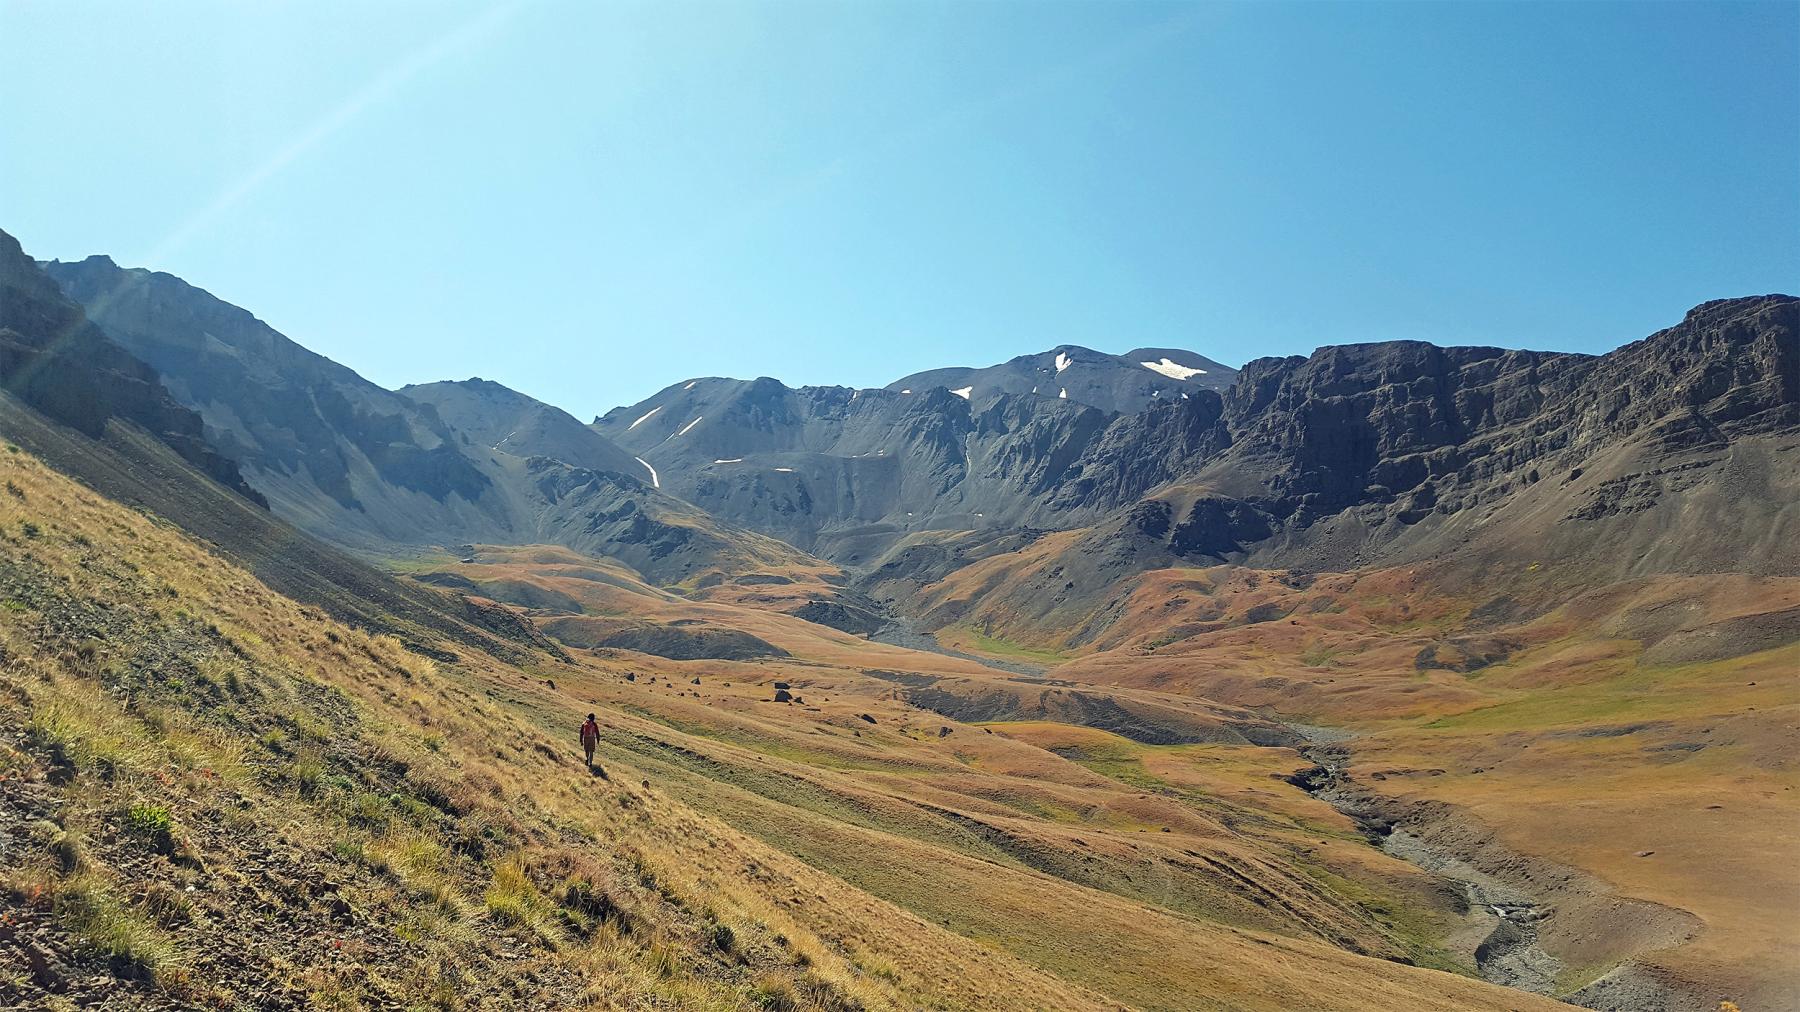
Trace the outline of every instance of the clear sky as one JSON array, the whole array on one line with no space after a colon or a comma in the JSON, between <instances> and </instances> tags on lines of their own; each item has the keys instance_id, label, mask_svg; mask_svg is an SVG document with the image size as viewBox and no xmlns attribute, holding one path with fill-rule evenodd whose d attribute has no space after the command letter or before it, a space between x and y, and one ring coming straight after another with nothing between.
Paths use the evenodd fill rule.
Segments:
<instances>
[{"instance_id":1,"label":"clear sky","mask_svg":"<svg viewBox=\"0 0 1800 1012\"><path fill-rule=\"evenodd\" d=\"M1229 363L1336 343L1394 338L1599 351L1650 333L1706 298L1800 289L1800 5L1354 3L1306 5L998 2L520 3L0 2L0 224L42 259L94 254L177 273L384 385L484 375L586 417L691 375L772 375L792 383L880 384L920 368L993 362L1067 342L1118 352L1139 345L1184 346Z\"/></svg>"}]
</instances>

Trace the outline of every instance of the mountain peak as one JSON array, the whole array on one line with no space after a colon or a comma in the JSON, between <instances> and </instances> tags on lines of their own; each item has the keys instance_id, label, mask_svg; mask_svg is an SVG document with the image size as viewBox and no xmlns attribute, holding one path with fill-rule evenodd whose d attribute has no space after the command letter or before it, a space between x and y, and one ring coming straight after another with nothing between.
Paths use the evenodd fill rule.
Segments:
<instances>
[{"instance_id":1,"label":"mountain peak","mask_svg":"<svg viewBox=\"0 0 1800 1012\"><path fill-rule=\"evenodd\" d=\"M1119 356L1072 344L1061 344L1045 351L1019 356L998 365L983 367L954 367L915 373L888 385L887 390L945 388L968 400L996 394L1034 396L1073 401L1108 411L1131 415L1166 399L1178 399L1197 390L1227 390L1238 371L1186 349L1140 348Z\"/></svg>"}]
</instances>

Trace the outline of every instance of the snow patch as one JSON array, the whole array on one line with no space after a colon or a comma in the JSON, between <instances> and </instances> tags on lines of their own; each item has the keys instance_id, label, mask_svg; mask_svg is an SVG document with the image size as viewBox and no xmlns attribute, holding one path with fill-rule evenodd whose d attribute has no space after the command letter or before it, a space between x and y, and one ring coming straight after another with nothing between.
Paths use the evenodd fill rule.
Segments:
<instances>
[{"instance_id":1,"label":"snow patch","mask_svg":"<svg viewBox=\"0 0 1800 1012\"><path fill-rule=\"evenodd\" d=\"M683 390L686 391L693 389L697 385L698 381L697 380L691 381L683 387Z\"/></svg>"},{"instance_id":2,"label":"snow patch","mask_svg":"<svg viewBox=\"0 0 1800 1012\"><path fill-rule=\"evenodd\" d=\"M1063 399L1067 399L1068 396L1066 388L1062 388L1059 393L1059 398Z\"/></svg>"},{"instance_id":3,"label":"snow patch","mask_svg":"<svg viewBox=\"0 0 1800 1012\"><path fill-rule=\"evenodd\" d=\"M777 467L772 470L782 473L792 473L794 469L787 467Z\"/></svg>"},{"instance_id":4,"label":"snow patch","mask_svg":"<svg viewBox=\"0 0 1800 1012\"><path fill-rule=\"evenodd\" d=\"M1188 393L1184 392L1181 395L1182 399L1190 399Z\"/></svg>"},{"instance_id":5,"label":"snow patch","mask_svg":"<svg viewBox=\"0 0 1800 1012\"><path fill-rule=\"evenodd\" d=\"M900 391L900 393L909 395L913 392L909 389L904 389Z\"/></svg>"},{"instance_id":6,"label":"snow patch","mask_svg":"<svg viewBox=\"0 0 1800 1012\"><path fill-rule=\"evenodd\" d=\"M628 431L635 428L658 412L662 406L659 405L638 418L628 426Z\"/></svg>"},{"instance_id":7,"label":"snow patch","mask_svg":"<svg viewBox=\"0 0 1800 1012\"><path fill-rule=\"evenodd\" d=\"M655 468L641 457L635 457L635 459L646 468L653 482L653 487L660 488L660 480Z\"/></svg>"},{"instance_id":8,"label":"snow patch","mask_svg":"<svg viewBox=\"0 0 1800 1012\"><path fill-rule=\"evenodd\" d=\"M1058 352L1055 359L1055 369L1057 373L1064 371L1072 364L1072 360L1066 353Z\"/></svg>"},{"instance_id":9,"label":"snow patch","mask_svg":"<svg viewBox=\"0 0 1800 1012\"><path fill-rule=\"evenodd\" d=\"M717 464L723 464L738 463L743 461L743 458L729 458L725 459L717 459L712 463Z\"/></svg>"},{"instance_id":10,"label":"snow patch","mask_svg":"<svg viewBox=\"0 0 1800 1012\"><path fill-rule=\"evenodd\" d=\"M1203 369L1186 367L1179 364L1164 356L1159 362L1144 362L1138 363L1145 368L1177 380L1186 380L1196 375L1204 375L1207 371Z\"/></svg>"},{"instance_id":11,"label":"snow patch","mask_svg":"<svg viewBox=\"0 0 1800 1012\"><path fill-rule=\"evenodd\" d=\"M684 435L702 420L704 416L698 416L674 434L678 437Z\"/></svg>"},{"instance_id":12,"label":"snow patch","mask_svg":"<svg viewBox=\"0 0 1800 1012\"><path fill-rule=\"evenodd\" d=\"M964 386L966 387L951 390L950 393L969 401L972 397L973 386Z\"/></svg>"}]
</instances>

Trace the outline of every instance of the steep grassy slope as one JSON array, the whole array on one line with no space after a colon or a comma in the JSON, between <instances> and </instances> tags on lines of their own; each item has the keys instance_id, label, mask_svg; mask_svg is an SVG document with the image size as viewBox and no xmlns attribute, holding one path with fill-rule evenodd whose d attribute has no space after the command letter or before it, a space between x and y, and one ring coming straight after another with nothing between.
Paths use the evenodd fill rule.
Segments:
<instances>
[{"instance_id":1,"label":"steep grassy slope","mask_svg":"<svg viewBox=\"0 0 1800 1012\"><path fill-rule=\"evenodd\" d=\"M265 1007L513 1004L540 1007L1101 1008L1118 999L1149 1008L1541 1007L1469 979L1353 955L1319 938L1317 924L1341 924L1357 946L1396 936L1365 908L1315 888L1316 875L1268 866L1257 837L1292 835L1355 857L1319 859L1342 870L1374 858L1337 829L1308 828L1330 810L1228 754L1142 758L1178 791L1156 800L1099 741L1080 742L1082 762L1031 744L1032 727L917 732L917 709L863 701L875 725L835 708L774 705L744 674L829 677L804 691L837 699L836 679L885 682L813 659L744 663L588 657L515 666L467 648L441 663L290 601L162 523L104 500L18 451L0 456L0 647L4 647L3 916L7 999L159 1008L254 1002ZM607 775L589 777L568 757L571 714L603 709ZM1317 914L1291 918L1219 886L1266 865L1272 894ZM1244 821L1262 783L1288 813L1249 834L1215 828ZM1053 864L1078 849L1096 855L1089 885ZM1235 852L1237 873L1176 873ZM893 648L869 648L896 662L936 660ZM1389 861L1370 882L1409 876Z\"/></svg>"},{"instance_id":2,"label":"steep grassy slope","mask_svg":"<svg viewBox=\"0 0 1800 1012\"><path fill-rule=\"evenodd\" d=\"M6 395L0 394L0 434L109 498L159 516L178 518L180 528L291 598L322 608L337 618L416 643L446 639L503 657L520 657L549 645L536 631L509 612L409 584L300 533L271 514L207 478L142 429L116 421L106 425L96 440L57 424Z\"/></svg>"},{"instance_id":3,"label":"steep grassy slope","mask_svg":"<svg viewBox=\"0 0 1800 1012\"><path fill-rule=\"evenodd\" d=\"M799 890L830 905L826 918L861 914L911 924L932 963L1042 994L1050 1006L1085 1007L1092 1000L966 945L868 901L628 780L590 779L569 765L566 748L492 696L541 682L475 654L446 667L291 602L148 518L116 508L18 453L9 453L0 516L6 699L0 718L16 735L5 751L5 917L0 942L13 952L4 986L14 997L173 1007L249 1001L265 1007L353 1006L370 1000L455 1007L495 1001L543 1006L886 1007L905 1003L913 972L866 973L766 898Z\"/></svg>"}]
</instances>

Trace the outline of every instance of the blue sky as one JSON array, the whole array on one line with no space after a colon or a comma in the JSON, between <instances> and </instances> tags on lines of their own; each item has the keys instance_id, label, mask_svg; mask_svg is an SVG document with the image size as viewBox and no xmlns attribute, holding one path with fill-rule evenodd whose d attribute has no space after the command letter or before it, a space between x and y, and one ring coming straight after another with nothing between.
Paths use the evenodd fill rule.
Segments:
<instances>
[{"instance_id":1,"label":"blue sky","mask_svg":"<svg viewBox=\"0 0 1800 1012\"><path fill-rule=\"evenodd\" d=\"M42 259L98 253L179 274L384 385L481 374L588 417L691 375L773 375L792 383L879 384L923 367L988 363L1067 342L1118 352L1139 345L1188 347L1229 363L1327 344L1397 338L1597 351L1646 335L1704 299L1800 287L1800 5L1500 4L809 3L65 3L0 1L0 63L8 72L0 134L0 224Z\"/></svg>"}]
</instances>

